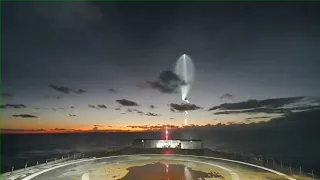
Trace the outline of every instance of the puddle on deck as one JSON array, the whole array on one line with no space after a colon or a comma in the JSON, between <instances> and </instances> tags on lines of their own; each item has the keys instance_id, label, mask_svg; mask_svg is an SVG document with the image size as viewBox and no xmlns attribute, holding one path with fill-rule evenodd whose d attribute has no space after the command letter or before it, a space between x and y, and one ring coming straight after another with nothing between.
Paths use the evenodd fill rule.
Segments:
<instances>
[{"instance_id":1,"label":"puddle on deck","mask_svg":"<svg viewBox=\"0 0 320 180\"><path fill-rule=\"evenodd\" d=\"M218 173L214 172L207 173L205 172L193 170L190 168L180 164L163 164L159 162L157 163L151 164L147 164L143 166L135 166L127 168L128 172L123 178L117 179L120 180L205 180L205 178L209 178L222 180L226 179L223 176Z\"/></svg>"}]
</instances>

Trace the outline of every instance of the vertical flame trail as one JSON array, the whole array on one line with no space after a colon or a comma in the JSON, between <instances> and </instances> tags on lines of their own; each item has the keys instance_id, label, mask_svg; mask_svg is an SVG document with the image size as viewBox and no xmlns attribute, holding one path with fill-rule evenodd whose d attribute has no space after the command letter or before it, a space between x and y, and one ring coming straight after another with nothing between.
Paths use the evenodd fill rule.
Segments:
<instances>
[{"instance_id":1,"label":"vertical flame trail","mask_svg":"<svg viewBox=\"0 0 320 180\"><path fill-rule=\"evenodd\" d=\"M166 126L165 135L165 139L168 140L168 130Z\"/></svg>"},{"instance_id":2,"label":"vertical flame trail","mask_svg":"<svg viewBox=\"0 0 320 180\"><path fill-rule=\"evenodd\" d=\"M189 112L185 111L185 120L184 118L185 125L188 125L188 116L187 118L188 113Z\"/></svg>"},{"instance_id":3,"label":"vertical flame trail","mask_svg":"<svg viewBox=\"0 0 320 180\"><path fill-rule=\"evenodd\" d=\"M185 111L185 120L184 118L185 125L188 125L188 111ZM189 101L188 100L184 100L185 102L189 104Z\"/></svg>"}]
</instances>

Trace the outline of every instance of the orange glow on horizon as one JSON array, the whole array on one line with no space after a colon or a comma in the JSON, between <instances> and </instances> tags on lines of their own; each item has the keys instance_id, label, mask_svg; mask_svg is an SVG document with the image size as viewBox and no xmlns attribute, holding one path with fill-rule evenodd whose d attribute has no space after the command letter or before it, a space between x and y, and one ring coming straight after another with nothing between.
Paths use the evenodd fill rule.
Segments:
<instances>
[{"instance_id":1,"label":"orange glow on horizon","mask_svg":"<svg viewBox=\"0 0 320 180\"><path fill-rule=\"evenodd\" d=\"M96 130L98 131L90 130L75 130L71 131L65 130L67 131L49 130L38 131L30 130L17 131L13 130L1 130L1 134L60 134L67 133L65 134L72 133L95 133L112 132L154 132L161 131L160 129L158 130Z\"/></svg>"},{"instance_id":2,"label":"orange glow on horizon","mask_svg":"<svg viewBox=\"0 0 320 180\"><path fill-rule=\"evenodd\" d=\"M92 133L115 132L164 132L163 135L164 139L170 139L170 134L171 130L169 129L174 129L197 128L214 126L219 125L226 126L231 124L225 123L221 123L221 121L217 121L213 123L204 123L184 125L170 124L164 124L160 125L160 124L155 125L129 124L113 125L109 124L95 125L86 124L86 125L66 123L60 124L62 123L54 122L55 123L40 121L35 121L29 120L31 121L23 121L16 123L19 121L3 121L0 131L1 134L45 134L68 133ZM242 123L234 123L237 124L244 124Z\"/></svg>"},{"instance_id":3,"label":"orange glow on horizon","mask_svg":"<svg viewBox=\"0 0 320 180\"><path fill-rule=\"evenodd\" d=\"M162 131L165 129L163 128L147 128L149 127L144 128L140 128L122 127L113 127L111 128L94 130L90 127L81 127L83 128L65 129L57 129L59 128L53 129L18 129L14 128L10 129L3 128L5 129L1 129L1 133L4 134L50 134L69 133L90 133L109 132L157 132ZM182 127L178 127L177 129L184 128ZM171 128L169 129L173 129L175 128Z\"/></svg>"}]
</instances>

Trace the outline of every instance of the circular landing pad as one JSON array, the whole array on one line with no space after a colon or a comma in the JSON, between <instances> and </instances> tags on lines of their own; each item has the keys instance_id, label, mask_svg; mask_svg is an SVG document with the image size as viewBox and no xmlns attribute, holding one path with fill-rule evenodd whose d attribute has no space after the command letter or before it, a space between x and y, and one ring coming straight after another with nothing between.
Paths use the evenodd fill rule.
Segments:
<instances>
[{"instance_id":1,"label":"circular landing pad","mask_svg":"<svg viewBox=\"0 0 320 180\"><path fill-rule=\"evenodd\" d=\"M292 180L290 177L283 175L271 172L267 170L242 164L216 159L212 159L200 157L177 155L132 155L128 156L122 156L88 159L72 163L68 163L57 167L53 167L45 172L40 171L32 178L22 180L107 180L187 180L236 180L271 179L284 180L288 179Z\"/></svg>"}]
</instances>

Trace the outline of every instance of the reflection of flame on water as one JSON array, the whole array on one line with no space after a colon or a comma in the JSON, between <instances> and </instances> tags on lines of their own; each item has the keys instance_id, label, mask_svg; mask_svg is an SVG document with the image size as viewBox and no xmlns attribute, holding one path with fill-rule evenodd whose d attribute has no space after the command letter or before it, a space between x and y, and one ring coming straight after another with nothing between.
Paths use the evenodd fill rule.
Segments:
<instances>
[{"instance_id":1,"label":"reflection of flame on water","mask_svg":"<svg viewBox=\"0 0 320 180\"><path fill-rule=\"evenodd\" d=\"M173 152L169 149L164 149L162 152L162 154L173 154Z\"/></svg>"},{"instance_id":2,"label":"reflection of flame on water","mask_svg":"<svg viewBox=\"0 0 320 180\"><path fill-rule=\"evenodd\" d=\"M192 176L190 171L188 167L186 166L185 165L184 172L185 180L192 180Z\"/></svg>"},{"instance_id":3,"label":"reflection of flame on water","mask_svg":"<svg viewBox=\"0 0 320 180\"><path fill-rule=\"evenodd\" d=\"M166 126L165 135L166 138L164 139L168 140L168 130Z\"/></svg>"},{"instance_id":4,"label":"reflection of flame on water","mask_svg":"<svg viewBox=\"0 0 320 180\"><path fill-rule=\"evenodd\" d=\"M81 180L89 180L90 179L89 174L90 173L84 173L81 178Z\"/></svg>"},{"instance_id":5,"label":"reflection of flame on water","mask_svg":"<svg viewBox=\"0 0 320 180\"><path fill-rule=\"evenodd\" d=\"M201 180L207 179L218 178L219 180L226 179L221 176L217 177L219 176L213 176L212 172L210 173L199 171L194 170L188 166L183 163L185 162L178 162L178 164L165 163L157 162L151 162L153 163L142 165L141 167L140 165L134 166L127 168L128 172L125 176L117 180L155 180L155 178L163 180L196 180L203 179ZM210 165L208 171L212 168Z\"/></svg>"}]
</instances>

